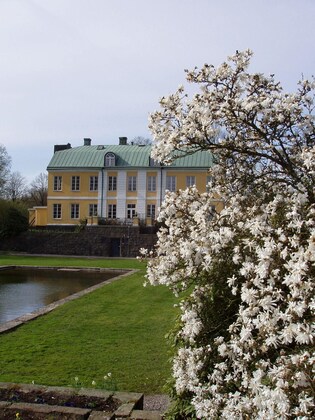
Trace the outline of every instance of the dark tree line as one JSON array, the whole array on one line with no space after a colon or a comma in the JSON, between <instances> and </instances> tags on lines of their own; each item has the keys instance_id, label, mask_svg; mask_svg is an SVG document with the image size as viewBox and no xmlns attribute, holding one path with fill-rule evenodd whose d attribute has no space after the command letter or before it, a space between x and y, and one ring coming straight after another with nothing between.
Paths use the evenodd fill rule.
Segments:
<instances>
[{"instance_id":1,"label":"dark tree line","mask_svg":"<svg viewBox=\"0 0 315 420\"><path fill-rule=\"evenodd\" d=\"M14 235L22 231L27 230L28 226L28 208L35 206L43 206L47 205L48 177L46 173L41 173L29 184L24 176L18 171L11 171L11 158L7 152L5 146L0 144L0 238Z\"/></svg>"}]
</instances>

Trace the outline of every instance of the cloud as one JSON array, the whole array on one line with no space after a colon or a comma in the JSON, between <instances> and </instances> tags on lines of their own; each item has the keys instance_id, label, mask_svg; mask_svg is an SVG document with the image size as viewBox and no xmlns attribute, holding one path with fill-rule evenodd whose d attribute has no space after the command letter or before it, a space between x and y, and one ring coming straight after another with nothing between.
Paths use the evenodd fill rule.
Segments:
<instances>
[{"instance_id":1,"label":"cloud","mask_svg":"<svg viewBox=\"0 0 315 420\"><path fill-rule=\"evenodd\" d=\"M313 22L315 3L308 0L295 1L289 0L241 1L177 0L135 0L131 2L124 0L19 0L1 0L0 5L0 52L2 64L0 75L0 142L11 150L14 168L24 174L26 166L19 154L38 147L48 150L39 161L35 155L29 157L38 173L46 167L54 144L66 142L81 144L82 137L93 137L97 143L114 143L119 136L149 135L147 127L148 114L158 108L159 98L172 92L185 80L184 69L202 65L206 62L217 65L237 49L252 48L255 53L252 70L274 74L290 89L294 89L295 84L300 75L310 76L314 68L313 41L315 33Z\"/></svg>"}]
</instances>

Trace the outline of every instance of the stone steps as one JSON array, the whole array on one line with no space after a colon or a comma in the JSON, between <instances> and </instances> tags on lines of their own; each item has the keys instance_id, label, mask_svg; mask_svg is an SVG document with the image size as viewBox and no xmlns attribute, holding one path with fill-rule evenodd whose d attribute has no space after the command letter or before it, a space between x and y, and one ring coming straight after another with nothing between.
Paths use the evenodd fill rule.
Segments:
<instances>
[{"instance_id":1,"label":"stone steps","mask_svg":"<svg viewBox=\"0 0 315 420\"><path fill-rule=\"evenodd\" d=\"M35 385L4 383L0 383L0 392L5 393L0 395L12 396L6 400L0 401L0 419L33 419L78 420L151 420L160 420L163 418L162 414L158 411L143 410L143 394L139 393L117 392L112 392L95 389L80 389L65 387L54 387ZM36 399L45 401L45 396L49 396L54 395L58 398L69 400L72 396L101 399L107 400L114 399L116 403L115 407L108 411L100 411L92 408L72 407L60 405L54 405L31 402L34 395L39 395Z\"/></svg>"}]
</instances>

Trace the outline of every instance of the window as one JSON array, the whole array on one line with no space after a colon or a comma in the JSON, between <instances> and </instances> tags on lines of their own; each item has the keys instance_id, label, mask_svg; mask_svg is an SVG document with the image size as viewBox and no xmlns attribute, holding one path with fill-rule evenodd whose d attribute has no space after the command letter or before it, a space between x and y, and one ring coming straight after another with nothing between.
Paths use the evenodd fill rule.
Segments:
<instances>
[{"instance_id":1,"label":"window","mask_svg":"<svg viewBox=\"0 0 315 420\"><path fill-rule=\"evenodd\" d=\"M176 191L176 177L174 176L167 176L166 179L166 189L170 191Z\"/></svg>"},{"instance_id":2,"label":"window","mask_svg":"<svg viewBox=\"0 0 315 420\"><path fill-rule=\"evenodd\" d=\"M148 176L147 179L147 190L150 192L155 192L156 190L156 176Z\"/></svg>"},{"instance_id":3,"label":"window","mask_svg":"<svg viewBox=\"0 0 315 420\"><path fill-rule=\"evenodd\" d=\"M106 167L115 166L116 157L114 153L113 153L110 152L105 155L105 165Z\"/></svg>"},{"instance_id":4,"label":"window","mask_svg":"<svg viewBox=\"0 0 315 420\"><path fill-rule=\"evenodd\" d=\"M155 217L155 206L156 208L155 204L148 204L147 207L147 217L150 217L154 219Z\"/></svg>"},{"instance_id":5,"label":"window","mask_svg":"<svg viewBox=\"0 0 315 420\"><path fill-rule=\"evenodd\" d=\"M149 166L160 166L160 162L156 160L154 160L154 159L150 157L149 160Z\"/></svg>"},{"instance_id":6,"label":"window","mask_svg":"<svg viewBox=\"0 0 315 420\"><path fill-rule=\"evenodd\" d=\"M90 191L98 191L98 176L90 176Z\"/></svg>"},{"instance_id":7,"label":"window","mask_svg":"<svg viewBox=\"0 0 315 420\"><path fill-rule=\"evenodd\" d=\"M208 193L210 190L210 188L209 183L212 182L213 182L213 176L207 176L206 181L206 189Z\"/></svg>"},{"instance_id":8,"label":"window","mask_svg":"<svg viewBox=\"0 0 315 420\"><path fill-rule=\"evenodd\" d=\"M61 191L62 189L62 176L54 176L54 191Z\"/></svg>"},{"instance_id":9,"label":"window","mask_svg":"<svg viewBox=\"0 0 315 420\"><path fill-rule=\"evenodd\" d=\"M209 212L207 216L207 220L209 220L209 221L213 219L213 218L216 213L216 209L214 205L210 205L209 210Z\"/></svg>"},{"instance_id":10,"label":"window","mask_svg":"<svg viewBox=\"0 0 315 420\"><path fill-rule=\"evenodd\" d=\"M134 204L127 204L127 218L129 219L133 218L136 214L136 205Z\"/></svg>"},{"instance_id":11,"label":"window","mask_svg":"<svg viewBox=\"0 0 315 420\"><path fill-rule=\"evenodd\" d=\"M80 189L80 176L72 176L71 186L71 190L74 191L79 191Z\"/></svg>"},{"instance_id":12,"label":"window","mask_svg":"<svg viewBox=\"0 0 315 420\"><path fill-rule=\"evenodd\" d=\"M56 219L61 219L61 204L53 204L53 218Z\"/></svg>"},{"instance_id":13,"label":"window","mask_svg":"<svg viewBox=\"0 0 315 420\"><path fill-rule=\"evenodd\" d=\"M96 216L98 215L98 211L97 204L89 204L89 216L91 217Z\"/></svg>"},{"instance_id":14,"label":"window","mask_svg":"<svg viewBox=\"0 0 315 420\"><path fill-rule=\"evenodd\" d=\"M71 219L78 219L79 217L79 204L71 204Z\"/></svg>"},{"instance_id":15,"label":"window","mask_svg":"<svg viewBox=\"0 0 315 420\"><path fill-rule=\"evenodd\" d=\"M111 219L115 219L116 217L116 204L108 204L108 218Z\"/></svg>"},{"instance_id":16,"label":"window","mask_svg":"<svg viewBox=\"0 0 315 420\"><path fill-rule=\"evenodd\" d=\"M135 176L128 176L128 191L136 191L137 185L137 177Z\"/></svg>"},{"instance_id":17,"label":"window","mask_svg":"<svg viewBox=\"0 0 315 420\"><path fill-rule=\"evenodd\" d=\"M186 187L191 187L195 185L195 176L186 176Z\"/></svg>"},{"instance_id":18,"label":"window","mask_svg":"<svg viewBox=\"0 0 315 420\"><path fill-rule=\"evenodd\" d=\"M108 191L116 191L117 189L117 177L115 176L109 176L108 179Z\"/></svg>"}]
</instances>

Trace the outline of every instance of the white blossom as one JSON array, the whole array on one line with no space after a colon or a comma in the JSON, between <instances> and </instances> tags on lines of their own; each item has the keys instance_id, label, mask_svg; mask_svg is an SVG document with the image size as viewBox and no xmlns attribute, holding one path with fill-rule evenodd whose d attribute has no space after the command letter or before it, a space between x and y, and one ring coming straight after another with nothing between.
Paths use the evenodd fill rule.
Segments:
<instances>
[{"instance_id":1,"label":"white blossom","mask_svg":"<svg viewBox=\"0 0 315 420\"><path fill-rule=\"evenodd\" d=\"M189 289L190 293L180 304L180 326L176 336L178 347L173 363L173 374L177 395L190 394L197 418L219 419L309 419L315 416L314 399L315 356L314 352L315 284L315 154L314 81L302 81L296 93L287 95L273 77L248 73L252 51L237 52L218 68L210 65L187 72L187 80L200 86L200 92L189 99L182 86L172 95L160 99L161 109L150 116L149 126L154 137L153 158L168 164L181 153L190 150L207 150L215 155L217 164L211 170L211 193L199 193L195 187L175 193L168 192L160 210L159 219L164 227L159 230L157 248L149 257L147 279L152 285L165 284L176 293ZM225 201L225 207L220 214L209 214L210 204L219 197ZM216 317L213 307L220 313Z\"/></svg>"}]
</instances>

